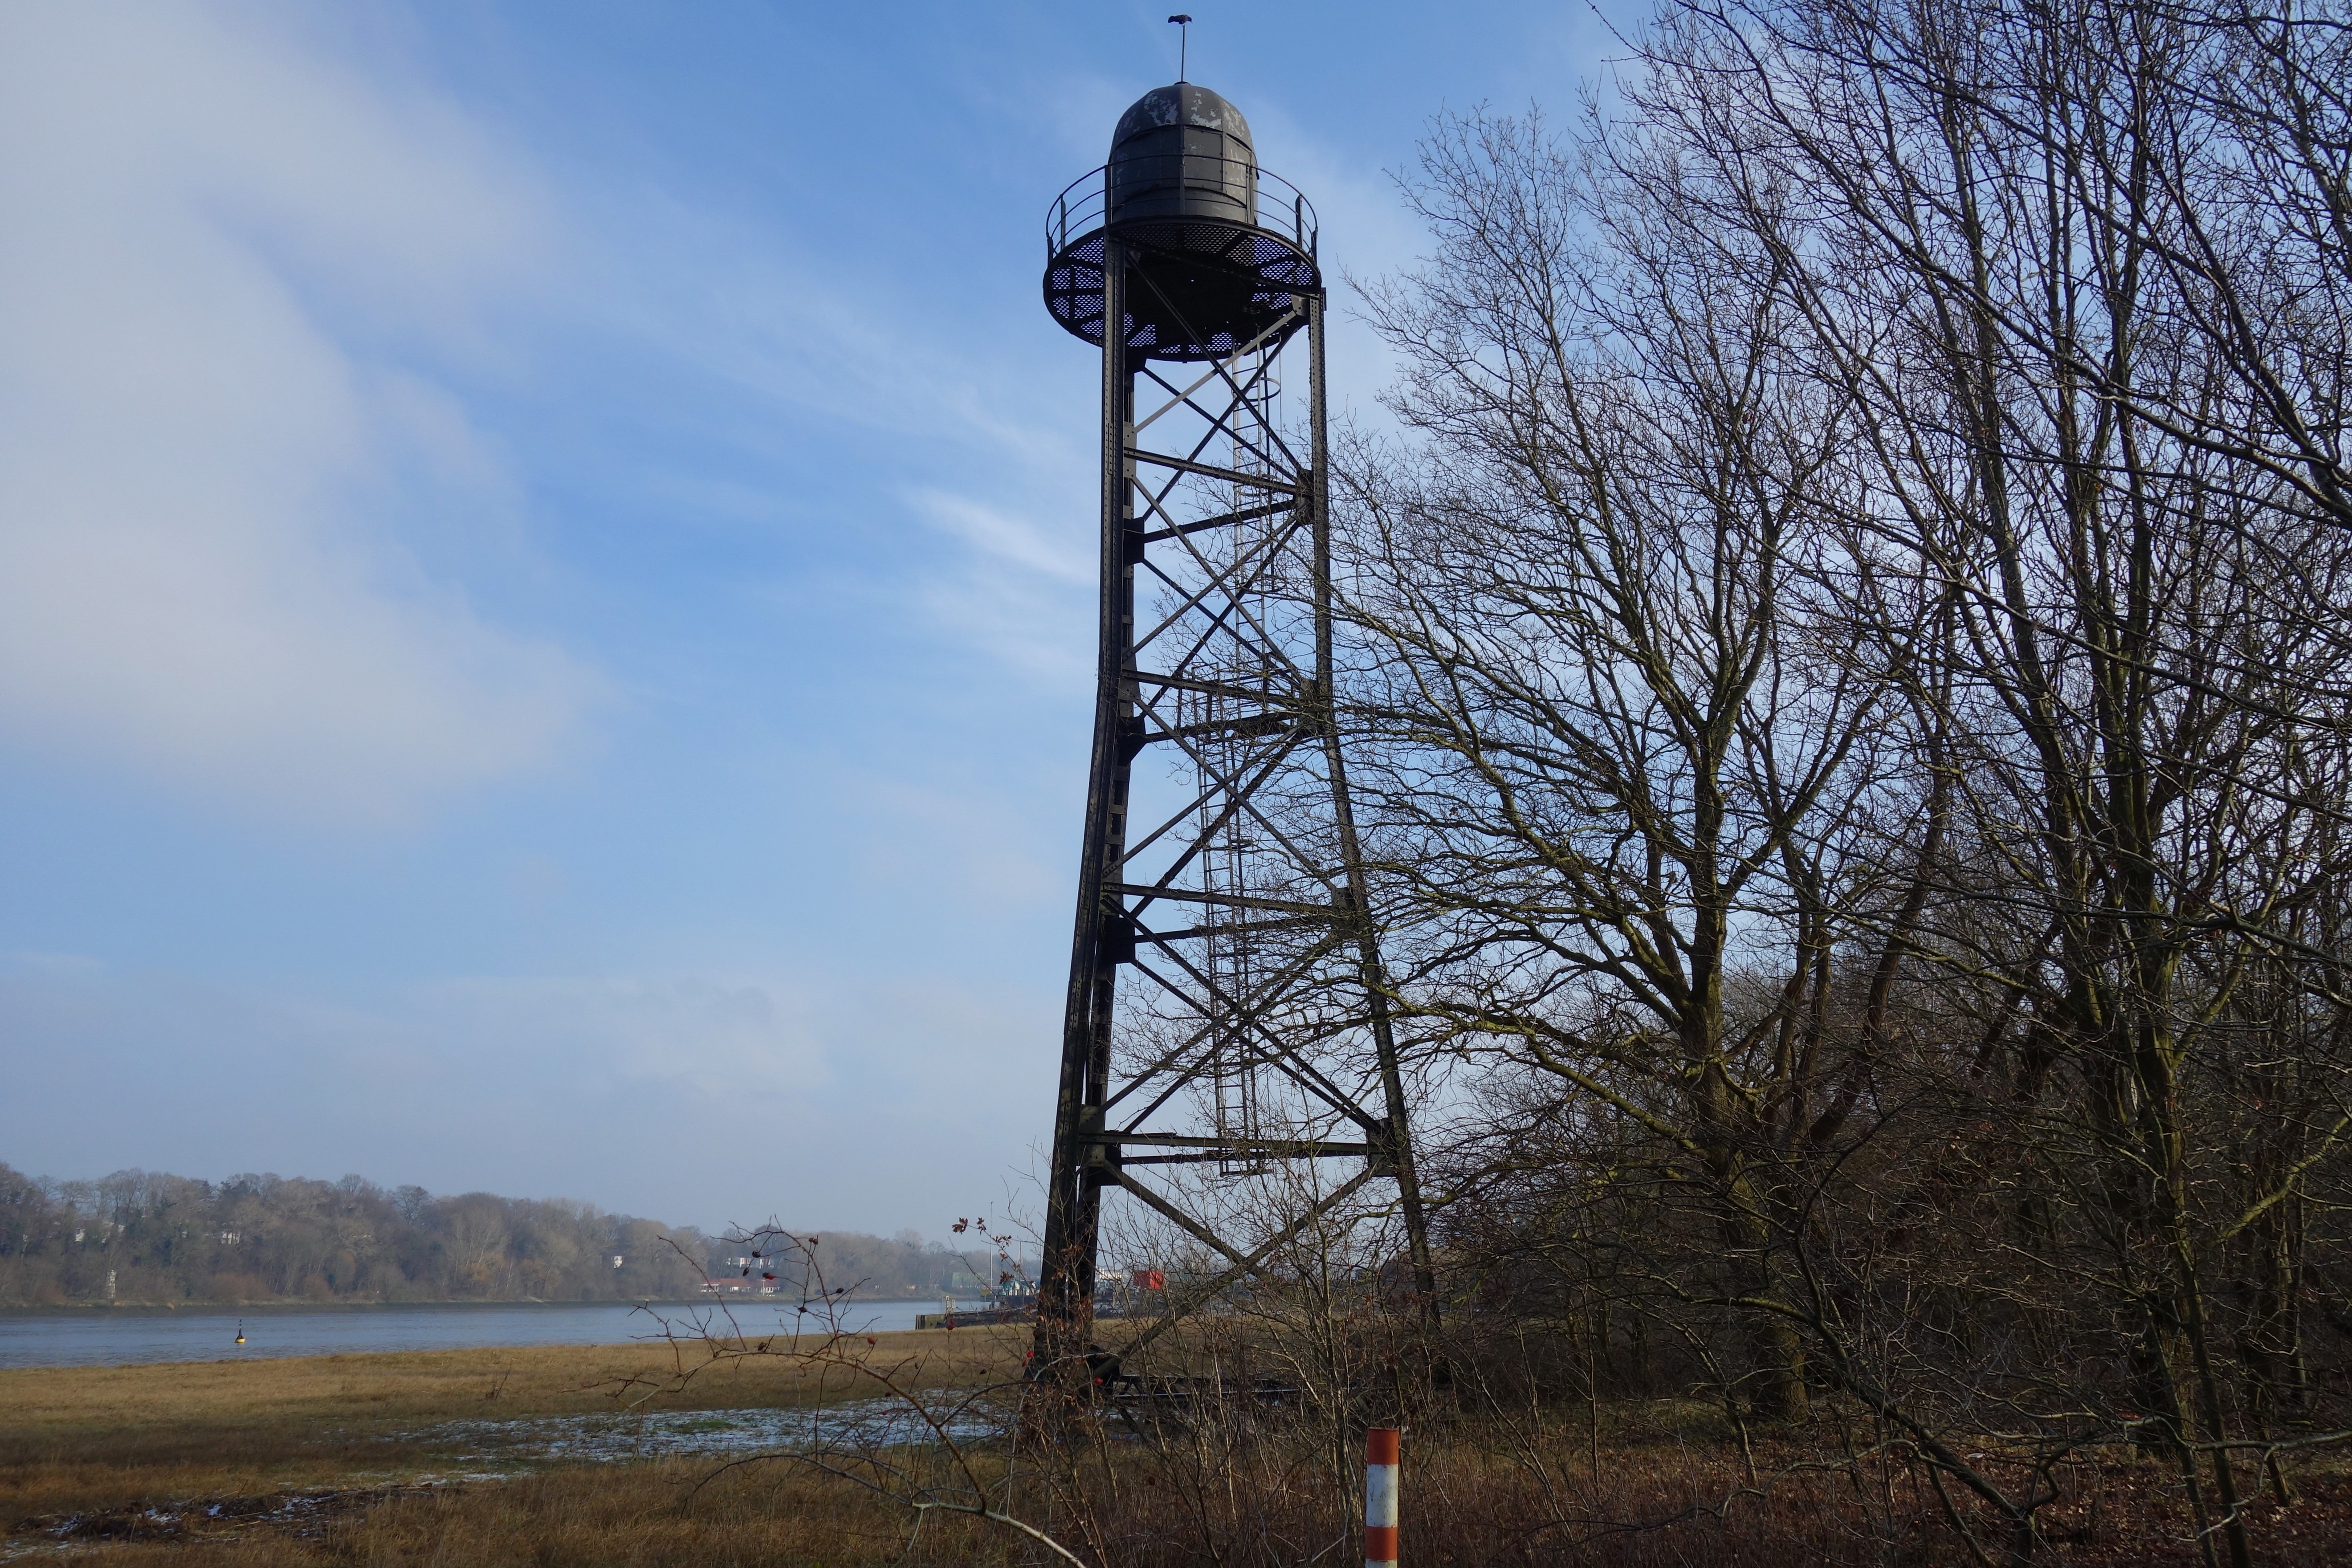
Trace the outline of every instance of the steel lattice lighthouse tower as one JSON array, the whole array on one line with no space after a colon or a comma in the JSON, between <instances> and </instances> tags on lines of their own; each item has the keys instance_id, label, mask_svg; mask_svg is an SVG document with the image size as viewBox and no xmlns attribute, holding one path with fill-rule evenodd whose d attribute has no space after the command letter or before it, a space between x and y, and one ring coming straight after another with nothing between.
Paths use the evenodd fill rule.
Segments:
<instances>
[{"instance_id":1,"label":"steel lattice lighthouse tower","mask_svg":"<svg viewBox=\"0 0 2352 1568\"><path fill-rule=\"evenodd\" d=\"M1208 1261L1175 1286L1177 1314L1250 1276L1275 1271L1284 1245L1309 1226L1380 1207L1401 1217L1416 1285L1430 1300L1429 1259L1395 1038L1333 704L1324 353L1325 298L1313 209L1296 189L1257 166L1246 121L1219 94L1181 81L1144 94L1118 121L1107 165L1076 182L1050 209L1044 299L1059 324L1101 351L1100 607L1097 700L1039 1292L1036 1364L1042 1371L1089 1352L1106 1190L1117 1189L1146 1210L1136 1217Z\"/></svg>"}]
</instances>

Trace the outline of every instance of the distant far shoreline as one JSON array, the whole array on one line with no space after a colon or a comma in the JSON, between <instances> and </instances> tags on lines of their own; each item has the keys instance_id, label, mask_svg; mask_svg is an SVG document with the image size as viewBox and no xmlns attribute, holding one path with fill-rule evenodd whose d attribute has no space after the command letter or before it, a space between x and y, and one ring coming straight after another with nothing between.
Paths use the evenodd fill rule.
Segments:
<instances>
[{"instance_id":1,"label":"distant far shoreline","mask_svg":"<svg viewBox=\"0 0 2352 1568\"><path fill-rule=\"evenodd\" d=\"M551 1300L448 1300L386 1302L311 1301L141 1303L76 1303L37 1305L0 1305L0 1319L58 1317L124 1317L257 1316L320 1313L333 1314L562 1308L604 1309L646 1307L671 1308L722 1305L740 1309L798 1303L782 1295L718 1297L703 1295L687 1298ZM862 1306L929 1300L928 1297L871 1296L842 1298L842 1304Z\"/></svg>"}]
</instances>

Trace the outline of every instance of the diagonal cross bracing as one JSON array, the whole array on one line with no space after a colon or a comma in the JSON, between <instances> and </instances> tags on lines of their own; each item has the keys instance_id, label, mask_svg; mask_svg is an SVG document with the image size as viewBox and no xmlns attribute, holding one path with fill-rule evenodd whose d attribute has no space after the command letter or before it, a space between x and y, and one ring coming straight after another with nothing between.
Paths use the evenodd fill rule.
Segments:
<instances>
[{"instance_id":1,"label":"diagonal cross bracing","mask_svg":"<svg viewBox=\"0 0 2352 1568\"><path fill-rule=\"evenodd\" d=\"M1418 1279L1428 1278L1396 1047L1333 715L1321 296L1299 292L1289 311L1195 374L1165 374L1112 334L1103 358L1101 599L1095 741L1049 1186L1036 1364L1060 1365L1089 1346L1105 1197L1131 1202L1170 1247L1199 1250L1223 1281L1277 1268L1283 1244L1376 1182L1394 1182ZM1105 323L1129 321L1131 290L1160 288L1113 232L1103 237ZM1311 1201L1281 1185L1238 1188L1298 1162L1361 1165ZM1174 300L1160 298L1157 314L1200 342ZM1167 395L1139 420L1139 384Z\"/></svg>"}]
</instances>

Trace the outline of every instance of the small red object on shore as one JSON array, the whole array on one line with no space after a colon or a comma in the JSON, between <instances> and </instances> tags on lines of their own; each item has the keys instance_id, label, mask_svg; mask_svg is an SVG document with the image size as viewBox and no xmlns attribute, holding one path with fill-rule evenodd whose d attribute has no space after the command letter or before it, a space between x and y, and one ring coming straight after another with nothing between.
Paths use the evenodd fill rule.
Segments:
<instances>
[{"instance_id":1,"label":"small red object on shore","mask_svg":"<svg viewBox=\"0 0 2352 1568\"><path fill-rule=\"evenodd\" d=\"M1366 1447L1365 1568L1395 1568L1398 1558L1400 1428L1374 1427L1368 1430Z\"/></svg>"}]
</instances>

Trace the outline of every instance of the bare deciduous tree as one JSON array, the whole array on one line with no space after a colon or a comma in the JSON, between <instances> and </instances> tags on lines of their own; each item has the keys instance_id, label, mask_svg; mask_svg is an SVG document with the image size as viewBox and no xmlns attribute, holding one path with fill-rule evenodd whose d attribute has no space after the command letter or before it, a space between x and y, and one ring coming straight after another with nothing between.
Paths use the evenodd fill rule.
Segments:
<instances>
[{"instance_id":1,"label":"bare deciduous tree","mask_svg":"<svg viewBox=\"0 0 2352 1568\"><path fill-rule=\"evenodd\" d=\"M1760 1415L1801 1416L1808 1385L1838 1390L2000 1518L2021 1561L2068 1455L2122 1434L2176 1458L2213 1552L2248 1562L2242 1458L2317 1415L2308 1331L2330 1309L2345 1082L2342 952L2352 514L2345 511L2344 381L2352 349L2346 18L2085 0L2052 8L1889 0L1726 6L1686 0L1640 39L1616 94L1558 139L1533 120L1443 122L1408 190L1433 233L1430 263L1374 292L1370 316L1407 365L1393 404L1407 438L1355 452L1346 589L1359 653L1351 690L1405 1009L1428 1060L1451 1059L1471 1131L1449 1161L1461 1254L1560 1258L1662 1330ZM2000 1464L1971 1465L1948 1438L1991 1429Z\"/></svg>"}]
</instances>

